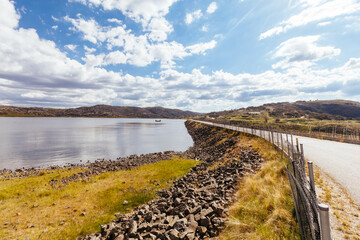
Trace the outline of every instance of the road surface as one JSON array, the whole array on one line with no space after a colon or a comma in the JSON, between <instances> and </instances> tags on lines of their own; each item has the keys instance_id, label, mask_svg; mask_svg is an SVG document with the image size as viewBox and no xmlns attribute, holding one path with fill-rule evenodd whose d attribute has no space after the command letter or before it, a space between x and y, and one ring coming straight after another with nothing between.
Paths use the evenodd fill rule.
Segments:
<instances>
[{"instance_id":1,"label":"road surface","mask_svg":"<svg viewBox=\"0 0 360 240\"><path fill-rule=\"evenodd\" d=\"M294 136L303 144L305 157L310 161L312 161L324 171L334 178L339 183L346 189L355 202L360 205L360 145L337 142L333 141L323 140L299 136Z\"/></svg>"},{"instance_id":2,"label":"road surface","mask_svg":"<svg viewBox=\"0 0 360 240\"><path fill-rule=\"evenodd\" d=\"M340 184L344 187L355 202L360 206L360 145L344 143L326 140L322 140L318 139L299 136L293 136L293 142L295 142L297 137L300 144L303 144L305 158L314 163L331 176ZM205 124L228 128L234 130L245 132L267 138L271 137L266 130L261 133L257 130L252 130L248 128L237 127L221 124L215 124L207 122L199 121ZM280 143L280 140L276 137L280 135L274 134L275 141Z\"/></svg>"}]
</instances>

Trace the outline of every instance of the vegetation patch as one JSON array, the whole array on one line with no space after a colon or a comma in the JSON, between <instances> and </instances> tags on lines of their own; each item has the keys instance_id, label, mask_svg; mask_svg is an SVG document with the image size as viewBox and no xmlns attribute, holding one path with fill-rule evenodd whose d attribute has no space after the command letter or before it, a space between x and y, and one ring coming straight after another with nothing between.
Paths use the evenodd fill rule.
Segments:
<instances>
[{"instance_id":1,"label":"vegetation patch","mask_svg":"<svg viewBox=\"0 0 360 240\"><path fill-rule=\"evenodd\" d=\"M225 229L221 234L221 239L300 239L299 230L297 225L293 201L291 196L291 192L286 173L286 165L288 160L281 155L271 144L260 138L250 136L246 134L240 134L238 146L251 148L259 153L264 160L262 167L256 174L247 176L240 182L236 200L230 208L230 215Z\"/></svg>"},{"instance_id":2,"label":"vegetation patch","mask_svg":"<svg viewBox=\"0 0 360 240\"><path fill-rule=\"evenodd\" d=\"M45 172L40 176L33 176L0 181L0 239L22 239L26 238L33 239L74 239L79 236L100 230L100 225L115 219L114 214L119 212L126 213L156 197L158 190L171 186L173 181L186 173L199 163L194 160L176 157L172 159L142 166L129 171L110 172L91 177L87 180L77 181L56 189L47 184L53 178L61 178L76 173L77 169L67 170L67 169Z\"/></svg>"}]
</instances>

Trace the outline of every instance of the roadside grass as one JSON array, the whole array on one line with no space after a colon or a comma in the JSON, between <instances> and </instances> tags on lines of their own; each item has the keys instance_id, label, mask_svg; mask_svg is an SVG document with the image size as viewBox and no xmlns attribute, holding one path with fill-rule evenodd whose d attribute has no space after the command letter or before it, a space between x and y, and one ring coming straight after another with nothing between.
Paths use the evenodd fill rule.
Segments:
<instances>
[{"instance_id":1,"label":"roadside grass","mask_svg":"<svg viewBox=\"0 0 360 240\"><path fill-rule=\"evenodd\" d=\"M220 239L300 239L300 235L298 226L295 220L296 218L292 196L286 172L287 159L281 156L281 152L277 151L272 145L263 139L256 137L252 137L246 134L240 134L238 147L251 147L260 154L264 161L260 170L254 174L245 176L238 186L239 189L236 195L237 198L234 203L230 208L229 213L230 215L225 227L221 234Z\"/></svg>"},{"instance_id":2,"label":"roadside grass","mask_svg":"<svg viewBox=\"0 0 360 240\"><path fill-rule=\"evenodd\" d=\"M197 161L175 157L169 160L147 165L128 171L111 172L92 177L87 181L77 181L56 189L47 184L52 178L59 178L73 174L81 169L49 171L39 176L33 176L20 179L0 180L0 239L74 239L79 236L100 230L100 225L115 219L114 214L119 212L126 213L156 197L157 191L171 186L173 181L182 176L199 163ZM128 203L124 204L125 199Z\"/></svg>"}]
</instances>

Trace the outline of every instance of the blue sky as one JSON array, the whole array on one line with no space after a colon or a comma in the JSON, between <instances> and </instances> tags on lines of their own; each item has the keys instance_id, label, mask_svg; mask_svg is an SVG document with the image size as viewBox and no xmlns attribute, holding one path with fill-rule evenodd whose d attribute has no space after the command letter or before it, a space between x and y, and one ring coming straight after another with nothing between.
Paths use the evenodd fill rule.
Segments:
<instances>
[{"instance_id":1,"label":"blue sky","mask_svg":"<svg viewBox=\"0 0 360 240\"><path fill-rule=\"evenodd\" d=\"M339 99L360 100L360 1L352 0L192 0L32 0L0 0L0 105L55 107L73 107L106 104L124 106L159 106L204 112L232 109L271 102L324 99Z\"/></svg>"}]
</instances>

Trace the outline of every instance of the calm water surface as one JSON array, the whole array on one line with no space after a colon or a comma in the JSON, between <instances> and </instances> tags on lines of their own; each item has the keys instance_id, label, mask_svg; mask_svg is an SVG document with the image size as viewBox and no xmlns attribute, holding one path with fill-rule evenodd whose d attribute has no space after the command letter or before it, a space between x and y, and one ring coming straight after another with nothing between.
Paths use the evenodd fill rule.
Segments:
<instances>
[{"instance_id":1,"label":"calm water surface","mask_svg":"<svg viewBox=\"0 0 360 240\"><path fill-rule=\"evenodd\" d=\"M184 151L193 144L192 140L187 131L184 125L184 120L173 120L163 119L161 123L155 123L154 119L118 119L86 118L0 118L0 169L4 168L13 169L23 167L42 167L51 165L71 163L79 163L81 159L84 162L88 160L93 161L102 158L115 160L118 157L122 157L134 154L138 154L156 152L169 150L180 151Z\"/></svg>"}]
</instances>

